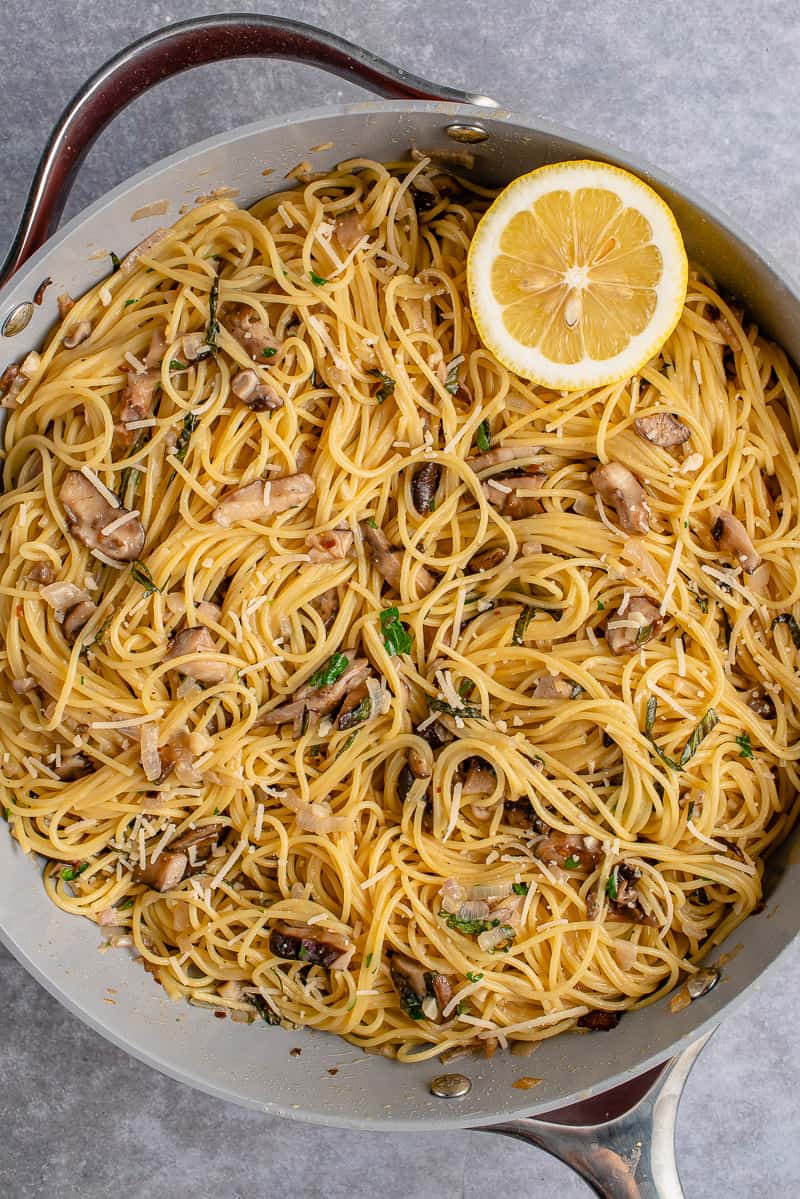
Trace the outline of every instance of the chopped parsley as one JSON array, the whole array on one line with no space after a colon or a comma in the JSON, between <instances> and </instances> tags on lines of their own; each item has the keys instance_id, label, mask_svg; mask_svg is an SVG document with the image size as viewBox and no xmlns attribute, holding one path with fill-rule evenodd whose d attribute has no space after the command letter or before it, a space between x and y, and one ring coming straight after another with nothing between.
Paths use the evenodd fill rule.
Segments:
<instances>
[{"instance_id":1,"label":"chopped parsley","mask_svg":"<svg viewBox=\"0 0 800 1199\"><path fill-rule=\"evenodd\" d=\"M478 449L482 452L486 452L490 450L491 446L491 436L488 418L484 418L478 427L476 435L476 444Z\"/></svg>"},{"instance_id":2,"label":"chopped parsley","mask_svg":"<svg viewBox=\"0 0 800 1199\"><path fill-rule=\"evenodd\" d=\"M269 1006L260 994L246 996L248 1002L254 1007L261 1017L268 1025L275 1026L280 1024L280 1018Z\"/></svg>"},{"instance_id":3,"label":"chopped parsley","mask_svg":"<svg viewBox=\"0 0 800 1199\"><path fill-rule=\"evenodd\" d=\"M600 611L604 611L605 609L605 605L602 600L597 600L597 610Z\"/></svg>"},{"instance_id":4,"label":"chopped parsley","mask_svg":"<svg viewBox=\"0 0 800 1199\"><path fill-rule=\"evenodd\" d=\"M116 906L118 911L127 910L133 907L134 903L134 898L129 898L122 903Z\"/></svg>"},{"instance_id":5,"label":"chopped parsley","mask_svg":"<svg viewBox=\"0 0 800 1199\"><path fill-rule=\"evenodd\" d=\"M451 364L447 374L444 386L447 391L453 396L457 393L459 386L458 370L463 360L463 355L455 359Z\"/></svg>"},{"instance_id":6,"label":"chopped parsley","mask_svg":"<svg viewBox=\"0 0 800 1199\"><path fill-rule=\"evenodd\" d=\"M484 976L483 972L476 972L466 971L466 977L469 982L476 983L480 981Z\"/></svg>"},{"instance_id":7,"label":"chopped parsley","mask_svg":"<svg viewBox=\"0 0 800 1199\"><path fill-rule=\"evenodd\" d=\"M651 639L653 632L653 623L642 626L638 631L636 636L635 645L641 645L646 644Z\"/></svg>"},{"instance_id":8,"label":"chopped parsley","mask_svg":"<svg viewBox=\"0 0 800 1199\"><path fill-rule=\"evenodd\" d=\"M169 363L169 370L182 371L189 369L188 364L184 364L178 360L172 359Z\"/></svg>"},{"instance_id":9,"label":"chopped parsley","mask_svg":"<svg viewBox=\"0 0 800 1199\"><path fill-rule=\"evenodd\" d=\"M277 349L274 347L266 347L262 349L262 356L269 358L274 357L277 353Z\"/></svg>"},{"instance_id":10,"label":"chopped parsley","mask_svg":"<svg viewBox=\"0 0 800 1199\"><path fill-rule=\"evenodd\" d=\"M690 585L688 585L688 589L693 596L703 614L707 614L708 610L708 601L706 597L696 590Z\"/></svg>"},{"instance_id":11,"label":"chopped parsley","mask_svg":"<svg viewBox=\"0 0 800 1199\"><path fill-rule=\"evenodd\" d=\"M399 609L395 605L380 612L380 624L385 648L389 654L394 655L411 652L412 644L412 637L406 626L399 620Z\"/></svg>"},{"instance_id":12,"label":"chopped parsley","mask_svg":"<svg viewBox=\"0 0 800 1199\"><path fill-rule=\"evenodd\" d=\"M110 257L112 262L112 266L114 271L118 270L120 268L121 262L117 254L113 251L110 251Z\"/></svg>"},{"instance_id":13,"label":"chopped parsley","mask_svg":"<svg viewBox=\"0 0 800 1199\"><path fill-rule=\"evenodd\" d=\"M183 420L183 425L175 446L174 452L174 456L179 462L183 463L186 457L191 437L199 422L199 418L193 413L186 413Z\"/></svg>"},{"instance_id":14,"label":"chopped parsley","mask_svg":"<svg viewBox=\"0 0 800 1199\"><path fill-rule=\"evenodd\" d=\"M719 722L719 718L715 710L711 708L707 711L690 736L677 762L668 756L658 745L653 735L653 730L657 713L657 700L655 696L651 696L648 700L646 711L645 728L645 735L660 758L671 770L680 771L694 755L702 742Z\"/></svg>"},{"instance_id":15,"label":"chopped parsley","mask_svg":"<svg viewBox=\"0 0 800 1199\"><path fill-rule=\"evenodd\" d=\"M532 606L525 606L520 613L515 623L512 638L512 644L516 646L522 646L524 643L524 635L530 622L536 614L536 609Z\"/></svg>"},{"instance_id":16,"label":"chopped parsley","mask_svg":"<svg viewBox=\"0 0 800 1199\"><path fill-rule=\"evenodd\" d=\"M334 761L349 749L353 743L360 730L357 729L352 732L345 742L337 752L334 758Z\"/></svg>"},{"instance_id":17,"label":"chopped parsley","mask_svg":"<svg viewBox=\"0 0 800 1199\"><path fill-rule=\"evenodd\" d=\"M366 968L369 969L371 965L373 958L373 954L369 953L366 958L365 963Z\"/></svg>"},{"instance_id":18,"label":"chopped parsley","mask_svg":"<svg viewBox=\"0 0 800 1199\"><path fill-rule=\"evenodd\" d=\"M749 734L745 732L736 736L735 740L739 748L739 756L745 759L753 759L753 751L751 741Z\"/></svg>"},{"instance_id":19,"label":"chopped parsley","mask_svg":"<svg viewBox=\"0 0 800 1199\"><path fill-rule=\"evenodd\" d=\"M217 352L217 338L219 331L219 323L217 317L220 278L217 273L212 283L209 294L209 317L206 334L206 346L211 353Z\"/></svg>"},{"instance_id":20,"label":"chopped parsley","mask_svg":"<svg viewBox=\"0 0 800 1199\"><path fill-rule=\"evenodd\" d=\"M61 871L61 878L66 881L71 881L77 878L89 868L89 861L82 863L76 867L67 867Z\"/></svg>"},{"instance_id":21,"label":"chopped parsley","mask_svg":"<svg viewBox=\"0 0 800 1199\"><path fill-rule=\"evenodd\" d=\"M442 910L439 916L446 916L446 923L449 928L465 935L476 936L500 924L499 920L492 921L477 919L460 919L456 913L446 913Z\"/></svg>"},{"instance_id":22,"label":"chopped parsley","mask_svg":"<svg viewBox=\"0 0 800 1199\"><path fill-rule=\"evenodd\" d=\"M394 393L396 385L394 378L378 369L370 369L367 374L380 380L380 385L375 393L374 397L378 403L382 403Z\"/></svg>"},{"instance_id":23,"label":"chopped parsley","mask_svg":"<svg viewBox=\"0 0 800 1199\"><path fill-rule=\"evenodd\" d=\"M470 705L466 705L460 709L452 706L445 701L437 698L428 698L428 704L430 709L451 716L455 718L483 720L484 718L480 709Z\"/></svg>"},{"instance_id":24,"label":"chopped parsley","mask_svg":"<svg viewBox=\"0 0 800 1199\"><path fill-rule=\"evenodd\" d=\"M512 883L512 890L514 894L522 896L527 895L529 890L530 884L526 882Z\"/></svg>"},{"instance_id":25,"label":"chopped parsley","mask_svg":"<svg viewBox=\"0 0 800 1199\"><path fill-rule=\"evenodd\" d=\"M456 1006L455 1012L458 1016L462 1015L469 1010L469 1002L465 999L461 999Z\"/></svg>"},{"instance_id":26,"label":"chopped parsley","mask_svg":"<svg viewBox=\"0 0 800 1199\"><path fill-rule=\"evenodd\" d=\"M565 868L572 870L580 868L580 859L573 855L571 855L565 860L564 864Z\"/></svg>"},{"instance_id":27,"label":"chopped parsley","mask_svg":"<svg viewBox=\"0 0 800 1199\"><path fill-rule=\"evenodd\" d=\"M328 279L321 276L313 270L309 270L309 276L312 283L318 286L326 285L329 281Z\"/></svg>"},{"instance_id":28,"label":"chopped parsley","mask_svg":"<svg viewBox=\"0 0 800 1199\"><path fill-rule=\"evenodd\" d=\"M131 565L131 574L134 580L142 586L145 590L146 596L155 592L160 593L162 589L155 584L151 573L146 565L139 560L134 560Z\"/></svg>"},{"instance_id":29,"label":"chopped parsley","mask_svg":"<svg viewBox=\"0 0 800 1199\"><path fill-rule=\"evenodd\" d=\"M616 869L613 869L606 882L605 891L609 898L613 901L617 900L618 893Z\"/></svg>"},{"instance_id":30,"label":"chopped parsley","mask_svg":"<svg viewBox=\"0 0 800 1199\"><path fill-rule=\"evenodd\" d=\"M368 526L374 529L378 528L376 520L371 516L367 521Z\"/></svg>"},{"instance_id":31,"label":"chopped parsley","mask_svg":"<svg viewBox=\"0 0 800 1199\"><path fill-rule=\"evenodd\" d=\"M344 653L335 653L322 668L312 675L310 681L311 687L316 689L333 684L343 675L349 664L349 660Z\"/></svg>"},{"instance_id":32,"label":"chopped parsley","mask_svg":"<svg viewBox=\"0 0 800 1199\"><path fill-rule=\"evenodd\" d=\"M800 625L793 615L789 613L784 613L774 618L771 625L773 632L777 625L786 624L790 632L793 643L796 648L800 649Z\"/></svg>"},{"instance_id":33,"label":"chopped parsley","mask_svg":"<svg viewBox=\"0 0 800 1199\"><path fill-rule=\"evenodd\" d=\"M129 306L138 302L139 297L135 297L129 299L125 301L123 307L126 308Z\"/></svg>"}]
</instances>

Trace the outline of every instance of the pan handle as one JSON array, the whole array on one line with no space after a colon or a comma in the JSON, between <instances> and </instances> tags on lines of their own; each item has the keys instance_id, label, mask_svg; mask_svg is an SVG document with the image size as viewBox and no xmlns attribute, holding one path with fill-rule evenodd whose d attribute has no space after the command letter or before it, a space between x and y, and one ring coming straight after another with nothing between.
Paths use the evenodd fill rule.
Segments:
<instances>
[{"instance_id":1,"label":"pan handle","mask_svg":"<svg viewBox=\"0 0 800 1199\"><path fill-rule=\"evenodd\" d=\"M434 84L393 65L350 42L312 26L270 15L250 14L220 14L178 22L141 38L109 60L73 97L59 119L40 160L14 241L0 271L0 287L56 229L79 166L98 135L132 100L162 80L199 65L241 57L277 58L305 63L361 85L376 94L389 98L437 100L495 108L496 102L487 97Z\"/></svg>"},{"instance_id":2,"label":"pan handle","mask_svg":"<svg viewBox=\"0 0 800 1199\"><path fill-rule=\"evenodd\" d=\"M543 1149L566 1164L584 1179L600 1199L684 1199L675 1153L675 1130L679 1101L690 1070L712 1033L708 1033L693 1043L664 1067L642 1097L633 1106L602 1123L580 1124L555 1123L541 1117L519 1119L478 1130L504 1134Z\"/></svg>"}]
</instances>

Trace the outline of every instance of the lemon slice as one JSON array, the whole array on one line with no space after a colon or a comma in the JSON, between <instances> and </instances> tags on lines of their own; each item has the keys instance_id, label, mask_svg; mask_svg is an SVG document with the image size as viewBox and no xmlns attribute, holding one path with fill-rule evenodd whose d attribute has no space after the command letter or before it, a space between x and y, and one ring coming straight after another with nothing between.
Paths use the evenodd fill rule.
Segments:
<instances>
[{"instance_id":1,"label":"lemon slice","mask_svg":"<svg viewBox=\"0 0 800 1199\"><path fill-rule=\"evenodd\" d=\"M502 191L479 222L469 250L467 277L472 313L482 341L512 372L554 389L575 390L611 383L633 374L659 350L679 321L686 293L688 265L680 230L668 205L639 178L619 168L595 161L573 161L545 166L518 178Z\"/></svg>"}]
</instances>

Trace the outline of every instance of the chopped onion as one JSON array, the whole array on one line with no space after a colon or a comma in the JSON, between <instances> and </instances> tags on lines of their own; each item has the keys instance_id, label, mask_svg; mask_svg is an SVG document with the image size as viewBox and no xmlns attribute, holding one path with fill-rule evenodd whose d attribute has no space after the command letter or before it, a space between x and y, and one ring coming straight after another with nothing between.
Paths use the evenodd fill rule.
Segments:
<instances>
[{"instance_id":1,"label":"chopped onion","mask_svg":"<svg viewBox=\"0 0 800 1199\"><path fill-rule=\"evenodd\" d=\"M63 581L59 581L40 588L39 593L46 603L58 611L63 613L75 604L91 599L88 592L72 583Z\"/></svg>"},{"instance_id":2,"label":"chopped onion","mask_svg":"<svg viewBox=\"0 0 800 1199\"><path fill-rule=\"evenodd\" d=\"M162 773L162 765L158 749L158 725L151 721L140 725L140 751L142 767L146 778L152 782L156 781Z\"/></svg>"},{"instance_id":3,"label":"chopped onion","mask_svg":"<svg viewBox=\"0 0 800 1199\"><path fill-rule=\"evenodd\" d=\"M510 882L497 882L486 884L479 884L471 887L469 891L469 900L477 900L481 899L486 900L502 898L506 898L513 893L513 884Z\"/></svg>"},{"instance_id":4,"label":"chopped onion","mask_svg":"<svg viewBox=\"0 0 800 1199\"><path fill-rule=\"evenodd\" d=\"M356 950L356 946L353 945L331 963L330 969L337 970L344 970L348 968Z\"/></svg>"},{"instance_id":5,"label":"chopped onion","mask_svg":"<svg viewBox=\"0 0 800 1199\"><path fill-rule=\"evenodd\" d=\"M621 969L627 971L631 970L634 966L636 962L638 946L633 942L626 940L616 940L614 946L614 951L616 959Z\"/></svg>"},{"instance_id":6,"label":"chopped onion","mask_svg":"<svg viewBox=\"0 0 800 1199\"><path fill-rule=\"evenodd\" d=\"M12 689L18 694L24 694L30 691L36 687L36 680L31 676L26 676L12 681Z\"/></svg>"},{"instance_id":7,"label":"chopped onion","mask_svg":"<svg viewBox=\"0 0 800 1199\"><path fill-rule=\"evenodd\" d=\"M444 883L441 889L441 907L446 913L451 914L458 912L461 906L467 898L467 893L465 888L455 879L449 877Z\"/></svg>"},{"instance_id":8,"label":"chopped onion","mask_svg":"<svg viewBox=\"0 0 800 1199\"><path fill-rule=\"evenodd\" d=\"M490 911L488 903L481 900L468 900L461 904L458 910L457 919L467 921L485 920L489 917Z\"/></svg>"},{"instance_id":9,"label":"chopped onion","mask_svg":"<svg viewBox=\"0 0 800 1199\"><path fill-rule=\"evenodd\" d=\"M349 817L333 815L329 805L321 802L309 803L303 800L295 791L287 788L281 799L283 805L296 814L298 826L309 831L324 833L343 831L349 830L352 826L352 822Z\"/></svg>"},{"instance_id":10,"label":"chopped onion","mask_svg":"<svg viewBox=\"0 0 800 1199\"><path fill-rule=\"evenodd\" d=\"M491 928L479 934L477 941L479 948L485 952L491 951L504 942L508 940L508 933L505 927L501 926Z\"/></svg>"},{"instance_id":11,"label":"chopped onion","mask_svg":"<svg viewBox=\"0 0 800 1199\"><path fill-rule=\"evenodd\" d=\"M229 1001L236 1002L243 1000L243 983L238 980L229 980L218 987L218 994L223 998Z\"/></svg>"},{"instance_id":12,"label":"chopped onion","mask_svg":"<svg viewBox=\"0 0 800 1199\"><path fill-rule=\"evenodd\" d=\"M438 1014L438 1005L434 996L427 996L421 1003L421 1009L426 1018L431 1020L435 1020Z\"/></svg>"}]
</instances>

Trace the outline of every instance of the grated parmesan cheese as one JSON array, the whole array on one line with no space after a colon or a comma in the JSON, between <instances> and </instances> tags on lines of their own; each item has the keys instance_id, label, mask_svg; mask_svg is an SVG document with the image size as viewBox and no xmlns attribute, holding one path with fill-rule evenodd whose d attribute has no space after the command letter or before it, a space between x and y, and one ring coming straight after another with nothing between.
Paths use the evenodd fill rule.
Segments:
<instances>
[{"instance_id":1,"label":"grated parmesan cheese","mask_svg":"<svg viewBox=\"0 0 800 1199\"><path fill-rule=\"evenodd\" d=\"M686 659L684 643L682 637L677 637L675 644L676 656L678 676L682 678L686 678Z\"/></svg>"},{"instance_id":2,"label":"grated parmesan cheese","mask_svg":"<svg viewBox=\"0 0 800 1199\"><path fill-rule=\"evenodd\" d=\"M721 843L706 835L699 830L690 819L687 822L687 830L697 839L715 849L726 851L728 847Z\"/></svg>"},{"instance_id":3,"label":"grated parmesan cheese","mask_svg":"<svg viewBox=\"0 0 800 1199\"><path fill-rule=\"evenodd\" d=\"M463 784L459 781L454 786L451 798L449 821L443 837L443 841L447 841L455 829L460 812L461 796Z\"/></svg>"},{"instance_id":4,"label":"grated parmesan cheese","mask_svg":"<svg viewBox=\"0 0 800 1199\"><path fill-rule=\"evenodd\" d=\"M144 363L130 351L126 351L123 356L125 359L134 370L136 374L142 374L146 373L147 369Z\"/></svg>"},{"instance_id":5,"label":"grated parmesan cheese","mask_svg":"<svg viewBox=\"0 0 800 1199\"><path fill-rule=\"evenodd\" d=\"M117 508L121 505L118 497L108 488L104 485L100 479L85 463L79 470L84 476L106 500L113 508Z\"/></svg>"}]
</instances>

